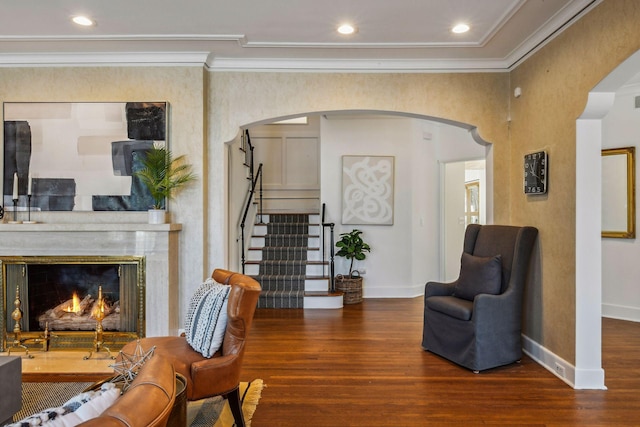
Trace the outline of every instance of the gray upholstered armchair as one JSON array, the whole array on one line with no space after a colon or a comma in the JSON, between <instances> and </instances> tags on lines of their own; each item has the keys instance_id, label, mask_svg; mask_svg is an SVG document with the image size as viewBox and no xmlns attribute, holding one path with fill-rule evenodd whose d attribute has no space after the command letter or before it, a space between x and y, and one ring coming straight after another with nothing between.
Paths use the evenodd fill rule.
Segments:
<instances>
[{"instance_id":1,"label":"gray upholstered armchair","mask_svg":"<svg viewBox=\"0 0 640 427\"><path fill-rule=\"evenodd\" d=\"M476 372L508 364L520 360L522 355L521 336L522 299L531 255L537 234L537 228L496 225L482 225L472 224L466 228L460 275L456 281L451 283L430 282L426 284L424 299L424 325L422 347Z\"/></svg>"}]
</instances>

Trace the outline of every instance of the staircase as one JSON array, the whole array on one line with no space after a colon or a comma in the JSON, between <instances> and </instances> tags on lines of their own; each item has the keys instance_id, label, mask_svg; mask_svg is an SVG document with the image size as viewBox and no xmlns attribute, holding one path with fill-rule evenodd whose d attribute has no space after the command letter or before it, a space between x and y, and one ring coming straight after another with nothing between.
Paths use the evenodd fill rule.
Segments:
<instances>
[{"instance_id":1,"label":"staircase","mask_svg":"<svg viewBox=\"0 0 640 427\"><path fill-rule=\"evenodd\" d=\"M263 223L255 224L245 267L245 273L255 278L262 286L263 290L258 302L258 308L342 308L342 293L329 294L329 279L325 272L328 263L322 260L321 245L321 227L318 215L294 213L272 213L262 217Z\"/></svg>"}]
</instances>

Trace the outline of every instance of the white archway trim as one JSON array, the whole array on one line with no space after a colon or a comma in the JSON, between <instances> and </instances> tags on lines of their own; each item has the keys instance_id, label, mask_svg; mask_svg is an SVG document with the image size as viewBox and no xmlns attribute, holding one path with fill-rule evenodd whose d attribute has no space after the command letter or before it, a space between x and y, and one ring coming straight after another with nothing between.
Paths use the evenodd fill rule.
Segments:
<instances>
[{"instance_id":1,"label":"white archway trim","mask_svg":"<svg viewBox=\"0 0 640 427\"><path fill-rule=\"evenodd\" d=\"M613 105L616 91L636 75L640 69L640 50L618 66L590 92L585 110L576 122L576 349L575 376L574 385L575 389L605 389L602 365L602 338L601 334L602 294L601 193L602 118L609 112Z\"/></svg>"},{"instance_id":2,"label":"white archway trim","mask_svg":"<svg viewBox=\"0 0 640 427\"><path fill-rule=\"evenodd\" d=\"M472 125L451 120L419 114L397 111L357 109L359 110L330 110L301 112L285 116L277 116L265 119L261 118L255 121L241 124L239 130L248 129L286 119L303 116L321 115L351 115L355 118L370 118L383 115L388 115L419 121L438 123L459 129L457 133L463 135L467 132L468 144L474 146L473 156L463 160L477 159L481 158L486 159L486 218L489 223L494 220L492 183L493 179L493 155L492 144L482 138L476 127ZM372 287L369 297L414 297L421 294L424 288L424 283L420 281L419 284L413 283L419 281L412 278L407 286L388 289L383 286ZM405 151L410 149L416 150L423 145L424 133L420 131L420 125L413 123L411 129L411 148L407 147ZM438 217L437 212L431 214L429 209L434 209L435 205L430 198L438 191L434 183L434 192L421 195L420 203L423 203L425 210L434 218ZM227 260L231 260L236 247L235 238L228 238L221 248ZM412 219L416 223L410 222L417 228L432 227L437 235L438 223L423 225L422 217L418 220L419 214L414 212ZM227 215L225 224L229 230L235 229L237 224L228 222L234 220ZM236 195L225 194L224 202L219 205L231 206L230 199ZM328 188L334 183L322 181L321 187ZM322 197L321 202L327 202L329 207L334 205L333 200L326 200ZM321 161L322 170L326 172L325 168L327 164L335 163ZM225 181L225 189L229 184L228 172ZM423 266L429 264L413 262L412 266L417 265ZM430 153L425 148L419 153ZM437 174L432 181L437 184ZM238 128L233 132L238 136ZM457 155L459 160L460 153L452 153ZM217 244L210 239L210 244ZM420 171L425 168L415 168ZM232 169L228 165L227 170ZM212 204L212 198L208 202ZM416 274L413 270L410 274ZM229 140L223 142L228 144ZM237 204L235 199L233 205ZM338 207L340 199L338 198Z\"/></svg>"},{"instance_id":3,"label":"white archway trim","mask_svg":"<svg viewBox=\"0 0 640 427\"><path fill-rule=\"evenodd\" d=\"M468 130L473 140L478 144L485 147L486 175L486 223L491 225L494 221L494 207L493 200L494 194L493 190L494 186L493 173L494 168L493 149L493 144L482 137L476 126L469 124L449 119L421 114L390 110L381 110L359 109L351 110L344 109L340 110L331 110L313 111L269 118L241 125L235 136L242 134L243 130L256 126L268 124L279 121L314 115L338 115L342 114L347 115L386 115L417 119L427 121L444 124ZM235 139L225 140L225 144L231 144ZM443 247L442 238L440 248ZM225 243L224 247L228 247Z\"/></svg>"}]
</instances>

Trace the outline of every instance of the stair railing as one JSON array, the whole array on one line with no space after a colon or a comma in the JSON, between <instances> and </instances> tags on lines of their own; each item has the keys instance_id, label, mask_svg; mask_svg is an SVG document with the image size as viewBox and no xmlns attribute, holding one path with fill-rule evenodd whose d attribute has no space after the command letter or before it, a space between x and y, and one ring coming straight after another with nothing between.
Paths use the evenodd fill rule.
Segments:
<instances>
[{"instance_id":1,"label":"stair railing","mask_svg":"<svg viewBox=\"0 0 640 427\"><path fill-rule=\"evenodd\" d=\"M241 257L242 273L245 273L246 252L245 249L245 227L248 214L253 201L256 190L256 187L259 183L259 194L258 209L259 223L263 223L263 196L262 173L263 164L260 163L254 176L254 158L253 154L254 148L250 140L249 131L245 129L245 140L249 148L246 152L250 158L245 160L246 164L248 160L250 185L248 195L244 209L242 219L240 224L241 232Z\"/></svg>"},{"instance_id":2,"label":"stair railing","mask_svg":"<svg viewBox=\"0 0 640 427\"><path fill-rule=\"evenodd\" d=\"M325 220L326 204L322 203L322 209L321 222L323 231L322 236L322 256L323 262L326 262L326 255L325 230L328 226L330 229L330 259L329 266L330 270L329 291L331 292L335 292L335 267L334 260L335 256L334 243L334 229L335 223L326 223Z\"/></svg>"}]
</instances>

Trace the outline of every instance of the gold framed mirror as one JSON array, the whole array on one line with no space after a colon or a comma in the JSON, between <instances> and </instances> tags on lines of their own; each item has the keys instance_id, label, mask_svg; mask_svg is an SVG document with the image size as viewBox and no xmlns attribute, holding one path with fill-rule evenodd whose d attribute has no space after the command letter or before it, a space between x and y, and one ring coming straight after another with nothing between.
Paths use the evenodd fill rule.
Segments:
<instances>
[{"instance_id":1,"label":"gold framed mirror","mask_svg":"<svg viewBox=\"0 0 640 427\"><path fill-rule=\"evenodd\" d=\"M635 238L635 147L624 147L622 148L606 149L602 150L602 237L611 238L623 238L630 239Z\"/></svg>"}]
</instances>

